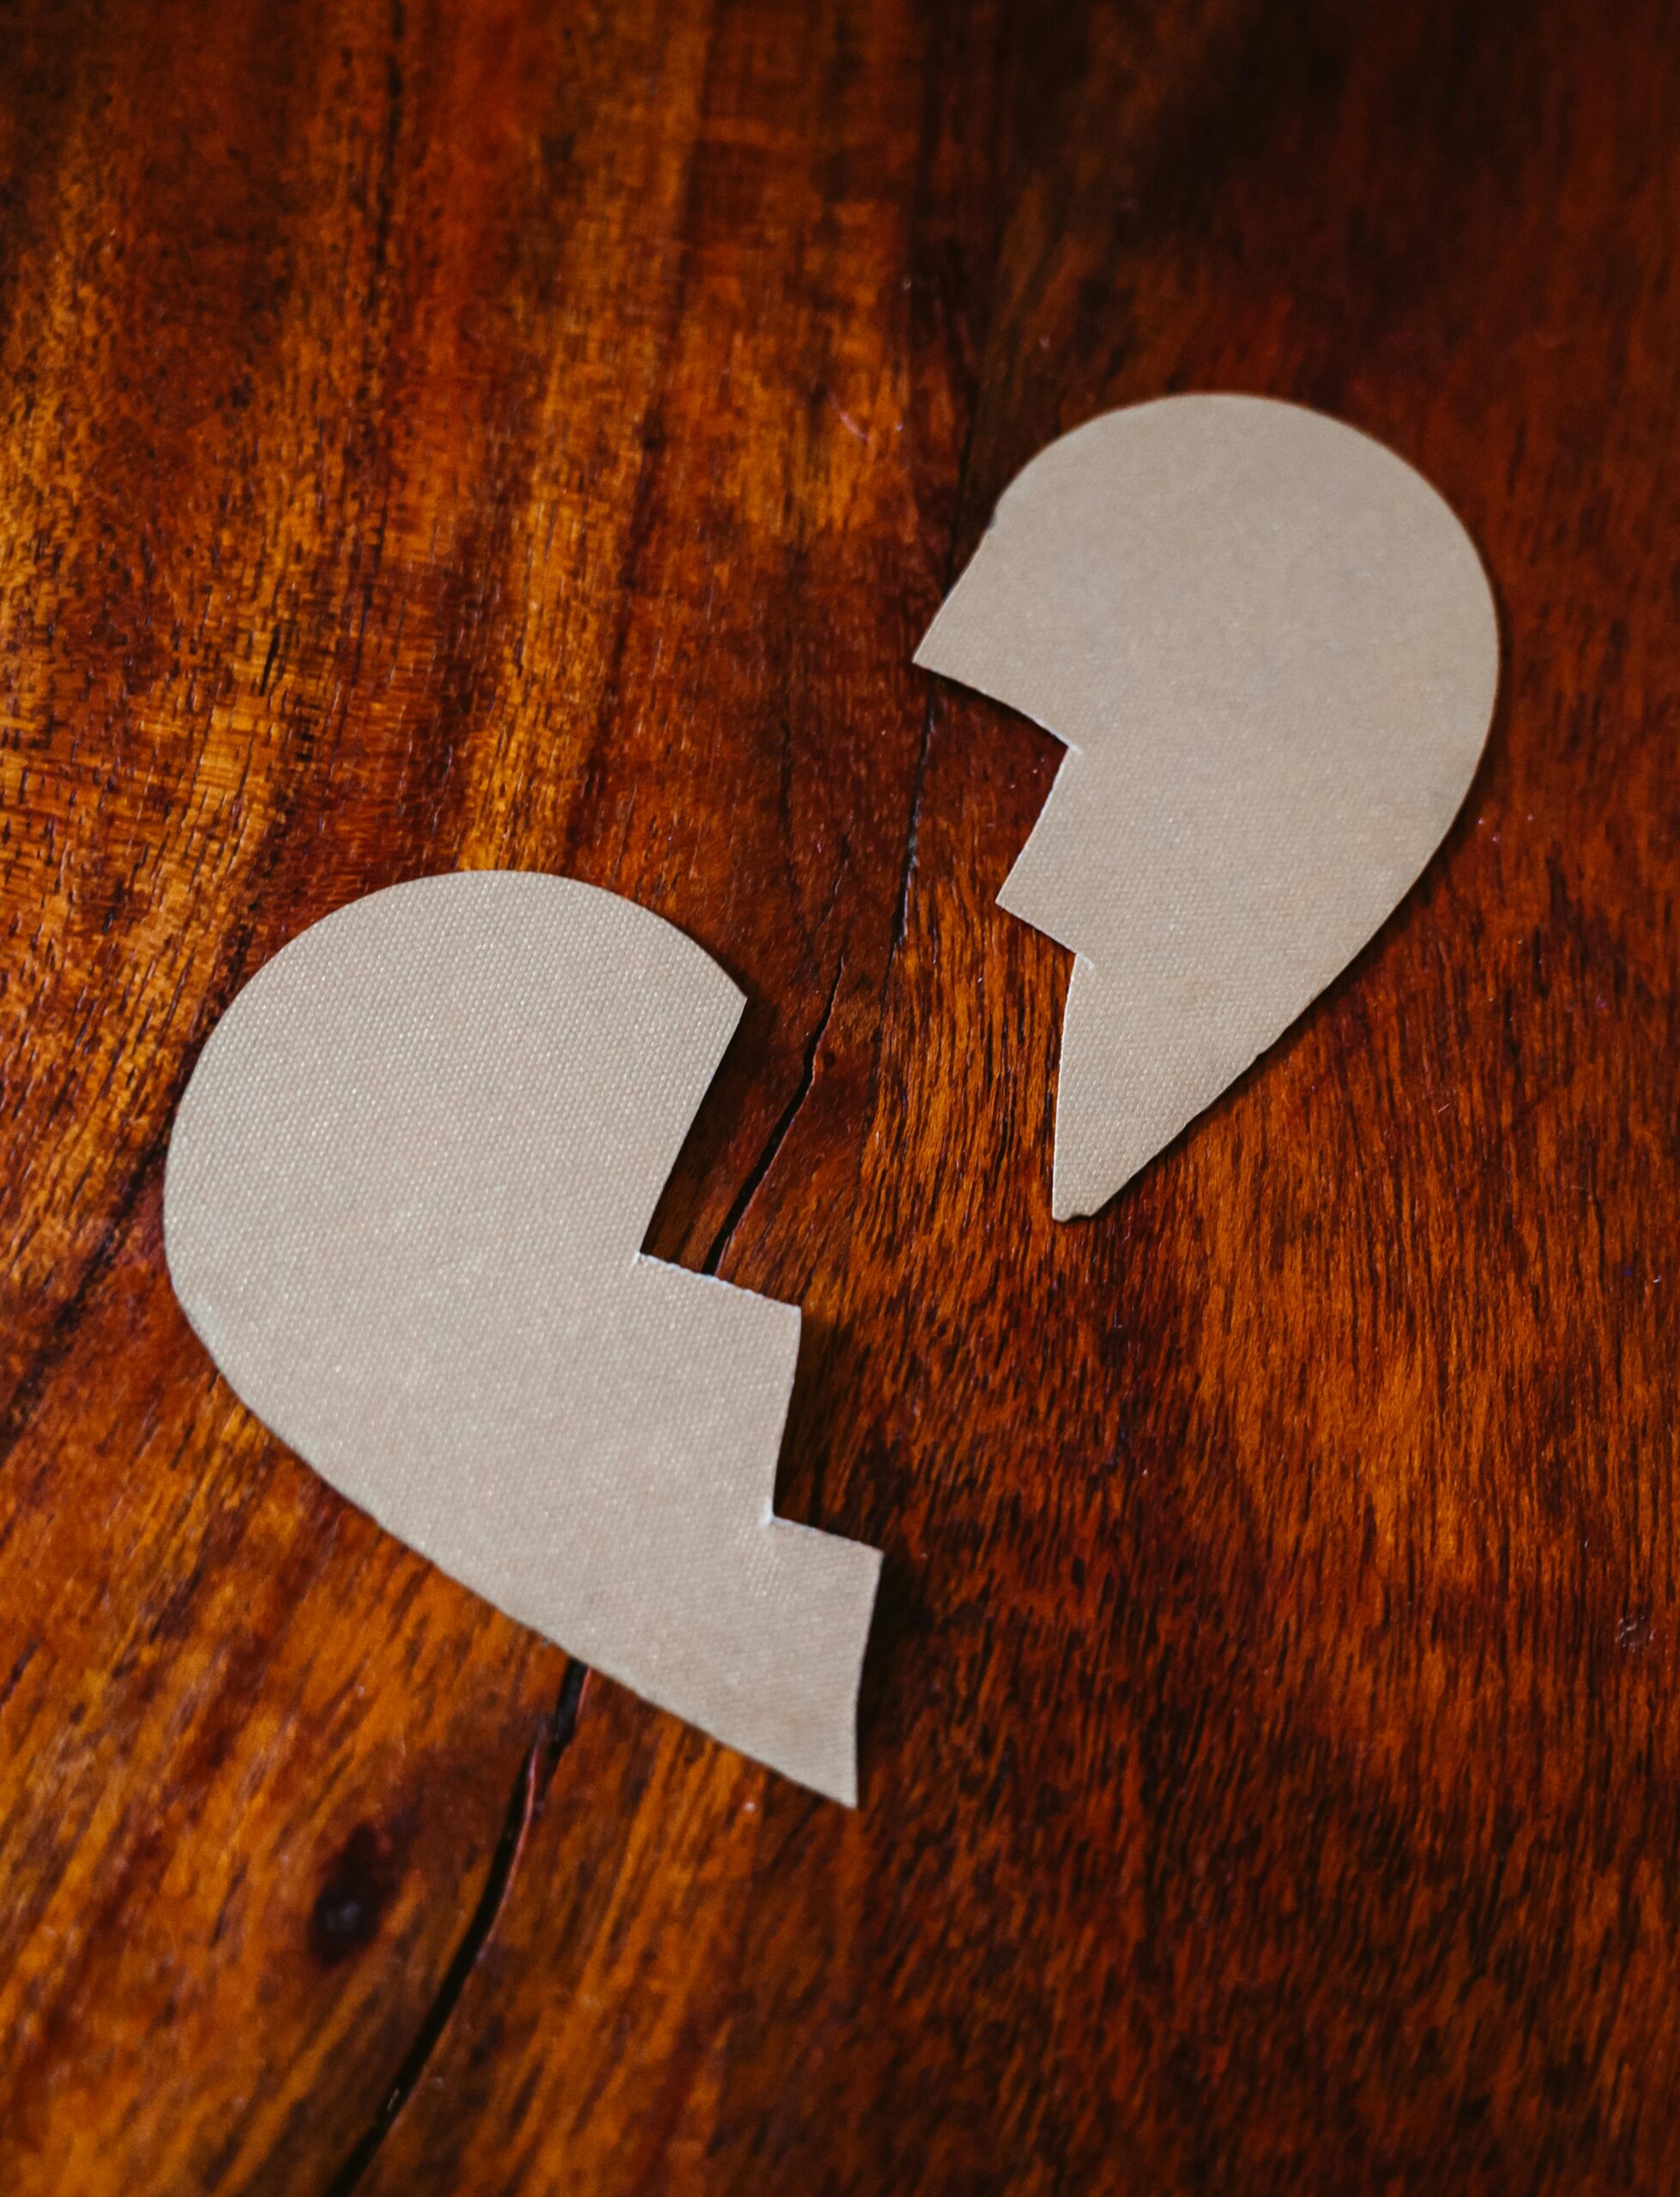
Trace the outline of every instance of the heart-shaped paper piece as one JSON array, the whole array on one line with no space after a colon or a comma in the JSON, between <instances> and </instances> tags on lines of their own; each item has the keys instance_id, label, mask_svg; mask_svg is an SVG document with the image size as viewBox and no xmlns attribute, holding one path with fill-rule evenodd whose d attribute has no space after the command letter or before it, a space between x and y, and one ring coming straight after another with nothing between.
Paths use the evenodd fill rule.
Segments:
<instances>
[{"instance_id":1,"label":"heart-shaped paper piece","mask_svg":"<svg viewBox=\"0 0 1680 2197\"><path fill-rule=\"evenodd\" d=\"M1469 536L1441 497L1410 465L1363 433L1303 408L1249 396L1187 395L1097 417L1042 452L1010 486L979 548L922 644L916 661L1013 706L1052 732L1072 750L999 902L1073 951L1057 1099L1052 1208L1058 1219L1093 1213L1278 1037L1381 927L1438 846L1470 785L1490 721L1499 669L1496 620L1489 584Z\"/></svg>"},{"instance_id":2,"label":"heart-shaped paper piece","mask_svg":"<svg viewBox=\"0 0 1680 2197\"><path fill-rule=\"evenodd\" d=\"M855 1800L856 1692L880 1558L874 1550L771 1516L776 1463L795 1368L799 1311L639 1253L657 1196L740 1014L741 994L702 950L652 913L601 890L547 875L479 871L399 885L345 906L295 938L242 990L205 1045L178 1113L166 1170L165 1239L172 1280L190 1320L241 1399L339 1491L459 1581L656 1702L823 1793Z\"/></svg>"}]
</instances>

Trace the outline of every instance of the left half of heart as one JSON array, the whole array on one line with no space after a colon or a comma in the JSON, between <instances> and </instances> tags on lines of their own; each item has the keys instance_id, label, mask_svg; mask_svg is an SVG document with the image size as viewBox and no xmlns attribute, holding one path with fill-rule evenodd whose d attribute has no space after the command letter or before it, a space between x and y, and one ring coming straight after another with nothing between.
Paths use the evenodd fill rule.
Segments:
<instances>
[{"instance_id":1,"label":"left half of heart","mask_svg":"<svg viewBox=\"0 0 1680 2197\"><path fill-rule=\"evenodd\" d=\"M656 1704L819 1792L855 1805L856 1697L880 1561L878 1551L772 1516L775 1473L798 1354L799 1311L640 1252L657 1198L742 1011L742 994L702 949L650 911L575 880L488 870L416 880L350 903L292 940L239 994L202 1050L176 1117L166 1165L163 1220L170 1276L188 1319L242 1401L335 1488L455 1579Z\"/></svg>"}]
</instances>

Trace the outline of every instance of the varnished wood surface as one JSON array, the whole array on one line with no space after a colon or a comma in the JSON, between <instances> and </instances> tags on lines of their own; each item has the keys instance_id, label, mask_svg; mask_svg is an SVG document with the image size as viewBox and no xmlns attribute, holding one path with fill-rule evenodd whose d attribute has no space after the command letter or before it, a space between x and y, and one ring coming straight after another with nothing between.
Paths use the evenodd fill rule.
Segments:
<instances>
[{"instance_id":1,"label":"varnished wood surface","mask_svg":"<svg viewBox=\"0 0 1680 2197\"><path fill-rule=\"evenodd\" d=\"M1222 2192L1665 2193L1680 2186L1680 1558L1676 1526L1677 602L1673 449L1680 411L1680 42L1661 0L1023 9L893 0L625 0L622 5L22 0L0 13L0 1265L6 1286L0 1510L0 2185L16 2197L92 2193ZM807 1331L779 1508L885 1548L855 1816L813 1800L579 1670L427 1570L329 1493L234 1404L172 1304L159 1243L161 1153L196 1050L239 983L295 930L356 893L421 872L489 862L557 869L627 892L693 934L749 991L747 1019L662 1207L651 1247L805 1307ZM1486 553L1508 660L1488 759L1443 855L1378 941L1264 1063L1095 1223L1049 1222L1049 1115L1066 957L993 905L1061 752L1018 718L911 671L911 646L1012 471L1049 437L1115 402L1206 386L1296 396L1375 431L1442 487Z\"/></svg>"}]
</instances>

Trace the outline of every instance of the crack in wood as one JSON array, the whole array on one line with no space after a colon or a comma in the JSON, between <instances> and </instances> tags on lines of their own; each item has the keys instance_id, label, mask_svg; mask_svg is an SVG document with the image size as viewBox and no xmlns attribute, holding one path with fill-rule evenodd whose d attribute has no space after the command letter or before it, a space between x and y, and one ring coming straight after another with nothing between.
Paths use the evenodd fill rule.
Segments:
<instances>
[{"instance_id":1,"label":"crack in wood","mask_svg":"<svg viewBox=\"0 0 1680 2197\"><path fill-rule=\"evenodd\" d=\"M752 1201L782 1149L813 1085L818 1053L831 1021L845 968L845 955L841 953L829 996L805 1055L801 1078L756 1161L749 1171L699 1271L716 1276L721 1260Z\"/></svg>"},{"instance_id":2,"label":"crack in wood","mask_svg":"<svg viewBox=\"0 0 1680 2197\"><path fill-rule=\"evenodd\" d=\"M434 1995L375 2115L325 2188L324 2197L348 2197L361 2183L394 2123L421 2079L505 1903L530 1824L549 1788L560 1759L575 1734L579 1701L589 1666L569 1657L555 1705L523 1756L480 1898Z\"/></svg>"}]
</instances>

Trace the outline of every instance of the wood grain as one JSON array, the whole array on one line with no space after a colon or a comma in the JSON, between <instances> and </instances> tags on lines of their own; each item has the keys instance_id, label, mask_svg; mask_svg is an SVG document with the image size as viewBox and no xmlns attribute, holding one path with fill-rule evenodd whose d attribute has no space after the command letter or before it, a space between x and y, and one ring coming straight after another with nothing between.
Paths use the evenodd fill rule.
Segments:
<instances>
[{"instance_id":1,"label":"wood grain","mask_svg":"<svg viewBox=\"0 0 1680 2197\"><path fill-rule=\"evenodd\" d=\"M1680 2182L1680 1549L1676 1546L1677 565L1670 450L1680 410L1680 51L1659 2L1019 9L939 0L626 0L613 9L389 0L20 0L0 25L0 2185L13 2193L1375 2191L1665 2193ZM381 1537L241 1413L184 1326L160 1263L160 1154L196 1049L243 978L309 920L398 877L485 862L565 869L655 906L724 961L752 1003L654 1226L651 1248L805 1306L807 1335L777 1507L888 1552L864 1710L862 1811L819 1803L566 1662ZM1262 1064L1093 1223L1048 1220L1049 1123L1066 957L993 905L1060 754L1018 718L910 670L911 645L1015 468L1103 407L1186 386L1251 389L1317 403L1382 435L1443 487L1486 553L1508 663L1489 757L1447 847L1381 938Z\"/></svg>"}]
</instances>

